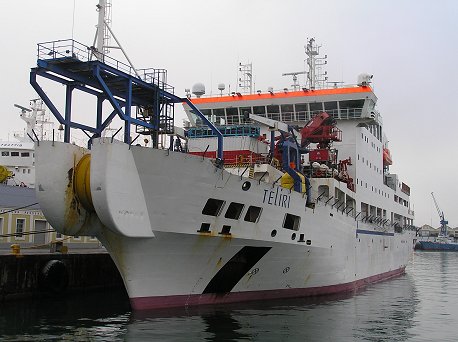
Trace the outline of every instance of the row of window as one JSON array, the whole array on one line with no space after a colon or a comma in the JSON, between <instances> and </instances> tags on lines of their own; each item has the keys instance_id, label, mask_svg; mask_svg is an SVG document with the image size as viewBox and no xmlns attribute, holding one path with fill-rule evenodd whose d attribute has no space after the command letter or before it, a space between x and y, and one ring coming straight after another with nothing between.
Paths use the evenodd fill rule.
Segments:
<instances>
[{"instance_id":1,"label":"row of window","mask_svg":"<svg viewBox=\"0 0 458 342\"><path fill-rule=\"evenodd\" d=\"M394 201L405 206L406 207L408 207L408 201L405 200L400 197L399 198L396 194L394 197Z\"/></svg>"},{"instance_id":2,"label":"row of window","mask_svg":"<svg viewBox=\"0 0 458 342\"><path fill-rule=\"evenodd\" d=\"M394 195L394 201L406 207L409 207L409 202L396 195ZM388 198L390 198L390 195L382 190L377 188L373 186L371 186L371 191L375 192L376 194L378 191L378 194ZM358 179L356 179L357 186L358 185L363 186L363 181L361 181ZM365 188L368 188L367 181L365 184Z\"/></svg>"},{"instance_id":3,"label":"row of window","mask_svg":"<svg viewBox=\"0 0 458 342\"><path fill-rule=\"evenodd\" d=\"M372 168L372 163L368 161L370 160L363 158L365 157L361 157L362 162L364 165L364 163L372 169L373 168L374 170L375 171L381 175L382 173L382 169L379 169L374 163L374 165ZM358 153L358 157L357 155L358 160L360 160L360 156Z\"/></svg>"},{"instance_id":4,"label":"row of window","mask_svg":"<svg viewBox=\"0 0 458 342\"><path fill-rule=\"evenodd\" d=\"M211 121L217 125L229 125L247 123L246 116L249 114L253 114L279 121L288 122L303 121L307 121L316 114L326 111L331 117L345 119L360 118L362 114L362 109L364 104L364 100L350 100L346 101L320 102L295 104L271 105L247 107L238 107L207 109L201 109L201 112ZM200 123L200 119L196 119L196 123Z\"/></svg>"},{"instance_id":5,"label":"row of window","mask_svg":"<svg viewBox=\"0 0 458 342\"><path fill-rule=\"evenodd\" d=\"M379 125L369 125L367 129L377 140L382 141L382 127Z\"/></svg>"},{"instance_id":6,"label":"row of window","mask_svg":"<svg viewBox=\"0 0 458 342\"><path fill-rule=\"evenodd\" d=\"M2 151L1 154L4 157L9 157L7 156L16 157L30 157L30 152L26 152L8 151Z\"/></svg>"},{"instance_id":7,"label":"row of window","mask_svg":"<svg viewBox=\"0 0 458 342\"><path fill-rule=\"evenodd\" d=\"M371 142L371 147L375 149L377 152L381 152L381 148L380 148L373 142ZM369 138L367 137L362 133L361 134L361 138L367 143L369 143Z\"/></svg>"},{"instance_id":8,"label":"row of window","mask_svg":"<svg viewBox=\"0 0 458 342\"><path fill-rule=\"evenodd\" d=\"M221 213L225 203L224 200L209 198L206 203L202 211L202 214L212 216L219 216ZM226 211L224 217L230 219L238 220L241 216L245 205L237 202L231 202ZM283 222L283 228L298 231L300 224L300 217L292 214L286 213ZM249 206L244 217L244 221L255 223L258 222L261 215L262 209L261 207L253 206ZM209 231L210 224L206 223L202 226L200 231ZM222 234L228 234L231 226L224 226L223 229ZM225 228L227 232L225 233Z\"/></svg>"},{"instance_id":9,"label":"row of window","mask_svg":"<svg viewBox=\"0 0 458 342\"><path fill-rule=\"evenodd\" d=\"M377 188L373 186L371 186L371 191L372 191L381 195L388 198L390 197L390 195L382 190ZM357 185L364 186L364 184L362 180L356 179L356 181ZM368 188L367 182L365 182L365 188Z\"/></svg>"},{"instance_id":10,"label":"row of window","mask_svg":"<svg viewBox=\"0 0 458 342\"><path fill-rule=\"evenodd\" d=\"M212 216L219 216L223 208L225 201L217 199L211 198L207 200L207 201L202 211L202 214ZM237 220L239 219L243 211L245 205L241 203L235 202L231 202L228 207L225 214L225 218ZM262 210L262 208L255 206L249 206L245 215L244 220L248 222L257 223L260 217Z\"/></svg>"}]
</instances>

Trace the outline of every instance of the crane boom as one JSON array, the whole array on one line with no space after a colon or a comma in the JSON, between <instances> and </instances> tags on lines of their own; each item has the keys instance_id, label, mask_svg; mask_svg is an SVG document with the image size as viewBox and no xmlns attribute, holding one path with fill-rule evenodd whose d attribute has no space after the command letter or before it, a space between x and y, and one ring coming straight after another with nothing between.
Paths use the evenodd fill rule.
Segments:
<instances>
[{"instance_id":1,"label":"crane boom","mask_svg":"<svg viewBox=\"0 0 458 342\"><path fill-rule=\"evenodd\" d=\"M445 219L443 211L440 208L434 196L433 192L431 192L432 197L436 207L438 214L440 218L440 222L441 226L440 236L442 236L446 237L447 235L447 227L448 221L446 220Z\"/></svg>"}]
</instances>

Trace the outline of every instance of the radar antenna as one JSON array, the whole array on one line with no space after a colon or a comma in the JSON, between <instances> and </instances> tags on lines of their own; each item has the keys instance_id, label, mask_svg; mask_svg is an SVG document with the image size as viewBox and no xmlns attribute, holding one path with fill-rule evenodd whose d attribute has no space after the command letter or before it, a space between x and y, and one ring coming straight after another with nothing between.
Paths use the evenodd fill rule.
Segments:
<instances>
[{"instance_id":1,"label":"radar antenna","mask_svg":"<svg viewBox=\"0 0 458 342\"><path fill-rule=\"evenodd\" d=\"M300 86L299 82L296 80L298 80L297 75L303 74L307 74L307 72L305 71L301 71L299 72L295 72L283 73L282 76L292 76L293 84L291 85L294 91L299 90Z\"/></svg>"}]
</instances>

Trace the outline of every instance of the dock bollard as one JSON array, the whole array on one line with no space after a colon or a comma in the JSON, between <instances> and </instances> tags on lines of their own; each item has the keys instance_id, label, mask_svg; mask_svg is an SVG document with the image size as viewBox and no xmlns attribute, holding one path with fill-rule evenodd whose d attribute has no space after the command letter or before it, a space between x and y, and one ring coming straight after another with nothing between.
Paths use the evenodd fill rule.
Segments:
<instances>
[{"instance_id":1,"label":"dock bollard","mask_svg":"<svg viewBox=\"0 0 458 342\"><path fill-rule=\"evenodd\" d=\"M14 255L20 255L20 245L18 244L13 244L9 247L11 248L11 253Z\"/></svg>"}]
</instances>

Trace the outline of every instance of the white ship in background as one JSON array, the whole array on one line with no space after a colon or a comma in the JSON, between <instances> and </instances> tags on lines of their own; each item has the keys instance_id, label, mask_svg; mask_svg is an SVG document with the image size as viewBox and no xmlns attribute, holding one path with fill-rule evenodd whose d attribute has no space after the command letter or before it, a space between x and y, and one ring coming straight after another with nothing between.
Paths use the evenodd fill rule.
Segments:
<instances>
[{"instance_id":1,"label":"white ship in background","mask_svg":"<svg viewBox=\"0 0 458 342\"><path fill-rule=\"evenodd\" d=\"M30 101L30 108L15 104L15 106L21 110L20 117L26 122L26 127L23 132L13 132L14 140L4 141L0 140L0 183L13 186L29 187L33 188L35 184L34 142L33 137L40 140L52 140L51 134L53 123L50 118L49 114L46 113L46 109L41 99L34 99Z\"/></svg>"},{"instance_id":2,"label":"white ship in background","mask_svg":"<svg viewBox=\"0 0 458 342\"><path fill-rule=\"evenodd\" d=\"M249 90L223 95L224 86L220 84L221 95L205 97L203 87L198 85L184 98L176 96L166 81L166 71L161 69L138 70L110 58L103 49L110 29L105 18L107 4L100 0L97 46L87 47L73 40L39 43L37 67L31 70L31 84L64 128L64 142L36 141L37 196L44 214L53 227L65 235L96 235L111 255L121 274L134 309L144 309L326 294L347 291L404 273L414 245L413 213L410 209L410 188L389 171L391 160L380 114L375 109L377 99L370 85L372 76L362 75L357 85L322 88L317 69L319 49L313 40L307 41L306 52L309 58L308 85L300 86L295 78L292 89L272 90L250 93L252 70L246 66L241 67L244 76L241 88ZM77 122L70 116L73 91L81 91L98 97L94 127ZM60 114L38 82L39 78L48 78L66 86L66 111ZM117 114L124 122L122 141L103 137L103 131ZM174 103L183 103L190 124L182 130L174 127ZM88 149L71 144L71 128L85 131L89 138ZM153 147L142 147L136 143L142 135L151 140ZM164 135L171 136L169 149L160 148ZM103 110L108 104L112 107L109 115Z\"/></svg>"}]
</instances>

